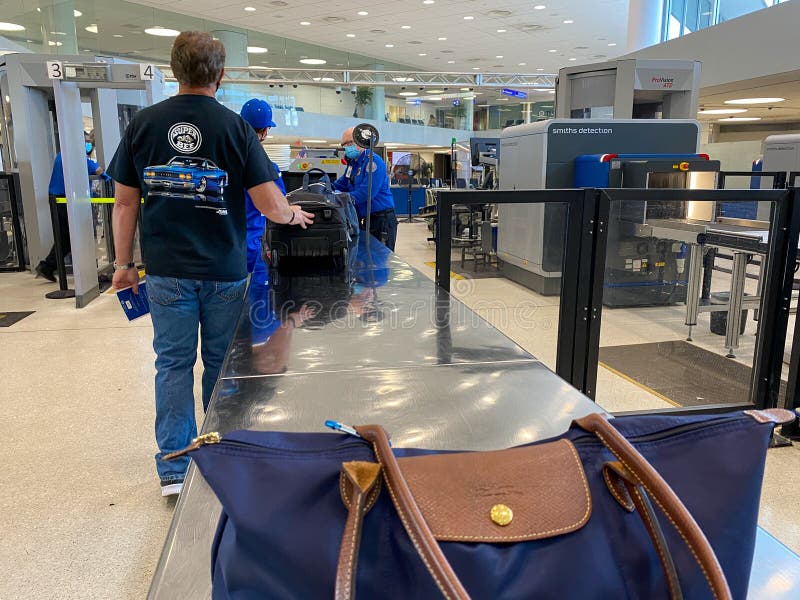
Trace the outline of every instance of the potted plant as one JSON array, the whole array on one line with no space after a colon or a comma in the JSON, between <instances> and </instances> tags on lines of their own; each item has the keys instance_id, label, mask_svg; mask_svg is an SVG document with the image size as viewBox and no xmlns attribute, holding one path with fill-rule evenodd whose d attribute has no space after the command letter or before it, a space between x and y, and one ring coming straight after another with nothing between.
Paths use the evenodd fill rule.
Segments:
<instances>
[{"instance_id":1,"label":"potted plant","mask_svg":"<svg viewBox=\"0 0 800 600\"><path fill-rule=\"evenodd\" d=\"M421 159L420 166L420 173L422 179L427 179L429 183L433 170L433 165Z\"/></svg>"},{"instance_id":2,"label":"potted plant","mask_svg":"<svg viewBox=\"0 0 800 600\"><path fill-rule=\"evenodd\" d=\"M354 95L355 107L353 115L354 119L359 117L359 107L364 107L372 101L373 97L373 91L370 87L364 86L358 86Z\"/></svg>"}]
</instances>

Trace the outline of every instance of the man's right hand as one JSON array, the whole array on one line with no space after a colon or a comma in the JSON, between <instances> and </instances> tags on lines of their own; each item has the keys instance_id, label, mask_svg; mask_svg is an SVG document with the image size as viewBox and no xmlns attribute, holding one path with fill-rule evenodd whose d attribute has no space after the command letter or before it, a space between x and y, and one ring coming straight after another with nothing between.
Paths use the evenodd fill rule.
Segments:
<instances>
[{"instance_id":1,"label":"man's right hand","mask_svg":"<svg viewBox=\"0 0 800 600\"><path fill-rule=\"evenodd\" d=\"M131 287L133 288L133 293L138 295L139 274L136 268L115 271L112 278L112 288L115 290L119 290Z\"/></svg>"},{"instance_id":2,"label":"man's right hand","mask_svg":"<svg viewBox=\"0 0 800 600\"><path fill-rule=\"evenodd\" d=\"M290 207L295 214L291 225L299 225L301 228L306 229L308 225L312 224L314 217L313 213L309 213L303 210L297 205L291 205Z\"/></svg>"}]
</instances>

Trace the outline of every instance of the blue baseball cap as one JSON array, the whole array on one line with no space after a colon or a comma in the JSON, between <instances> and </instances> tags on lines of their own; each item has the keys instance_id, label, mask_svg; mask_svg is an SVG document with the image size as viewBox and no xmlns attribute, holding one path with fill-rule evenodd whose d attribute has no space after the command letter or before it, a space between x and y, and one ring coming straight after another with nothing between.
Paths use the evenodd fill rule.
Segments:
<instances>
[{"instance_id":1,"label":"blue baseball cap","mask_svg":"<svg viewBox=\"0 0 800 600\"><path fill-rule=\"evenodd\" d=\"M253 128L257 130L269 127L277 127L272 119L273 115L272 107L264 100L257 98L253 98L244 104L239 115L248 122Z\"/></svg>"}]
</instances>

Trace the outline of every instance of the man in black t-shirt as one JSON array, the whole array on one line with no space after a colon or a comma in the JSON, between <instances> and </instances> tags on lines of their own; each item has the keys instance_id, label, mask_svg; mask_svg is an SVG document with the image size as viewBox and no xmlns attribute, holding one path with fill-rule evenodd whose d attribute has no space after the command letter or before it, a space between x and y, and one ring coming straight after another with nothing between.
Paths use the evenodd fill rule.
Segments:
<instances>
[{"instance_id":1,"label":"man in black t-shirt","mask_svg":"<svg viewBox=\"0 0 800 600\"><path fill-rule=\"evenodd\" d=\"M141 237L147 264L147 289L151 310L156 355L156 438L159 448L156 464L164 496L179 493L189 460L185 456L166 463L162 456L187 446L197 434L193 390L193 367L196 360L199 325L204 371L202 381L204 410L207 406L241 309L247 280L245 189L256 207L273 222L298 225L305 228L313 216L289 204L274 182L278 176L251 127L236 114L214 100L224 72L225 47L206 32L182 32L172 47L171 66L180 86L176 96L139 112L129 125L108 170L117 184L113 223L116 257L113 288L133 287L138 294L138 274L132 259L132 249L142 193L144 197Z\"/></svg>"}]
</instances>

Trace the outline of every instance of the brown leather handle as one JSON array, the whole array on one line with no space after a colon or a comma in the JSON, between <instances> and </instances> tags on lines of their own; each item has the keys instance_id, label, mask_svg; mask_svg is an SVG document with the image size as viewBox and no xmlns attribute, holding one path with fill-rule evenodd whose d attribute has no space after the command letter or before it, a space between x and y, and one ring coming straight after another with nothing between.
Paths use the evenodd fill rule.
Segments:
<instances>
[{"instance_id":1,"label":"brown leather handle","mask_svg":"<svg viewBox=\"0 0 800 600\"><path fill-rule=\"evenodd\" d=\"M426 522L401 471L390 445L386 431L379 425L356 426L357 431L363 438L372 443L376 457L382 467L385 481L392 500L404 527L422 560L444 597L450 600L469 600L469 596L442 551Z\"/></svg>"},{"instance_id":2,"label":"brown leather handle","mask_svg":"<svg viewBox=\"0 0 800 600\"><path fill-rule=\"evenodd\" d=\"M688 510L669 485L629 441L610 424L607 419L597 413L593 413L574 422L581 428L595 434L608 449L613 453L639 485L645 490L670 521L684 541L695 559L710 587L715 600L731 600L732 596L723 572L713 549L702 531Z\"/></svg>"}]
</instances>

